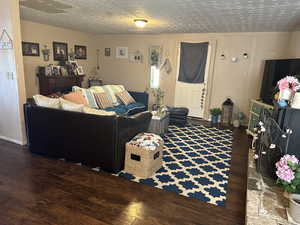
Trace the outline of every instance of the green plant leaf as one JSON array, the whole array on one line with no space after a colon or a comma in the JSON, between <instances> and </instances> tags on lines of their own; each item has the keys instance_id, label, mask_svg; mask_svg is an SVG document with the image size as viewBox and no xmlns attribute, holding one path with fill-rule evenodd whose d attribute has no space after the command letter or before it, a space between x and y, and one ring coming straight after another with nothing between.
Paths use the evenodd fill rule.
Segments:
<instances>
[{"instance_id":1,"label":"green plant leaf","mask_svg":"<svg viewBox=\"0 0 300 225\"><path fill-rule=\"evenodd\" d=\"M298 170L295 174L295 178L300 179L300 172Z\"/></svg>"},{"instance_id":2,"label":"green plant leaf","mask_svg":"<svg viewBox=\"0 0 300 225\"><path fill-rule=\"evenodd\" d=\"M285 181L281 180L282 184L285 185L289 185L289 183Z\"/></svg>"},{"instance_id":3,"label":"green plant leaf","mask_svg":"<svg viewBox=\"0 0 300 225\"><path fill-rule=\"evenodd\" d=\"M300 184L300 179L295 178L292 182L292 184L297 186L298 185Z\"/></svg>"}]
</instances>

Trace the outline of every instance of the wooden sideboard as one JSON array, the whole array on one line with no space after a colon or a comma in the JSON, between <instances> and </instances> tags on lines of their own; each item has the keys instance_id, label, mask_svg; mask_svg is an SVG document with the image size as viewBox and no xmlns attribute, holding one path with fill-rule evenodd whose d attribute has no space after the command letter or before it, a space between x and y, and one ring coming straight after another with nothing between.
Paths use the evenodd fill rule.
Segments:
<instances>
[{"instance_id":1,"label":"wooden sideboard","mask_svg":"<svg viewBox=\"0 0 300 225\"><path fill-rule=\"evenodd\" d=\"M62 92L71 91L72 86L77 86L81 87L85 75L69 76L46 76L38 74L40 94L43 95L49 95L56 92Z\"/></svg>"}]
</instances>

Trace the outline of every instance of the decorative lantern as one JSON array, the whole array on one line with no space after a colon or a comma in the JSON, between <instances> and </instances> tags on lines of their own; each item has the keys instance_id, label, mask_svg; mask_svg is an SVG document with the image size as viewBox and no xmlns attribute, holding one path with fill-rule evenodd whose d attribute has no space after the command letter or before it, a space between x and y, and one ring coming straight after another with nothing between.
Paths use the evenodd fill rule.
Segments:
<instances>
[{"instance_id":1,"label":"decorative lantern","mask_svg":"<svg viewBox=\"0 0 300 225\"><path fill-rule=\"evenodd\" d=\"M228 124L229 125L231 124L233 109L233 105L234 105L231 99L229 98L227 98L226 101L223 102L222 107L222 114L221 119L222 123Z\"/></svg>"}]
</instances>

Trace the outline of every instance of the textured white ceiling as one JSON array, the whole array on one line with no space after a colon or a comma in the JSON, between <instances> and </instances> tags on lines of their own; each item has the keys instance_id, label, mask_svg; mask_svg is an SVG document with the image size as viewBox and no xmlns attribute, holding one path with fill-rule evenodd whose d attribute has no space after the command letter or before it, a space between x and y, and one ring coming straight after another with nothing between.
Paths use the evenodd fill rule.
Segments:
<instances>
[{"instance_id":1,"label":"textured white ceiling","mask_svg":"<svg viewBox=\"0 0 300 225\"><path fill-rule=\"evenodd\" d=\"M300 0L20 0L21 8L21 17L27 20L79 30L99 34L158 33L191 33L214 32L249 32L272 31L283 31L300 30ZM134 25L132 20L136 18L144 18L149 20L149 24L143 29L137 29Z\"/></svg>"}]
</instances>

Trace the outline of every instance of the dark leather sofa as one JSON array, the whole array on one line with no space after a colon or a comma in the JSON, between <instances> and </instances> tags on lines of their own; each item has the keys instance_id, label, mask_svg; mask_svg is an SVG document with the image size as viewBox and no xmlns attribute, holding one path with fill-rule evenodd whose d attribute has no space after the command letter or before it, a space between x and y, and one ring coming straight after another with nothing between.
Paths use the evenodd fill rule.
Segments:
<instances>
[{"instance_id":1,"label":"dark leather sofa","mask_svg":"<svg viewBox=\"0 0 300 225\"><path fill-rule=\"evenodd\" d=\"M102 116L42 107L27 103L24 106L25 119L29 149L31 152L56 158L64 158L71 161L83 163L90 166L97 166L106 171L116 173L124 168L125 148L125 143L132 139L138 133L147 131L152 115L148 110L132 116Z\"/></svg>"}]
</instances>

